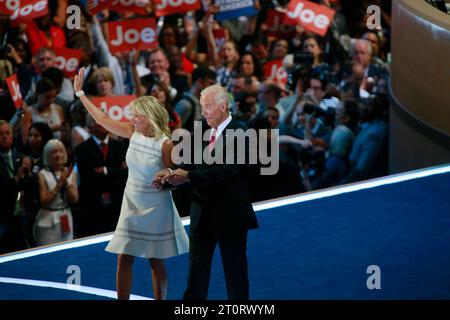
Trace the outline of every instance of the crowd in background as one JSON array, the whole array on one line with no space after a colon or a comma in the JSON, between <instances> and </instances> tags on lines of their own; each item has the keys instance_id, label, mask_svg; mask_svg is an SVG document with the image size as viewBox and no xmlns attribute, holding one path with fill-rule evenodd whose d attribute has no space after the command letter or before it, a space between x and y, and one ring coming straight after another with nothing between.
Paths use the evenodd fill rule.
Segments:
<instances>
[{"instance_id":1,"label":"crowd in background","mask_svg":"<svg viewBox=\"0 0 450 320\"><path fill-rule=\"evenodd\" d=\"M299 24L294 27L290 35L273 35L266 21L269 10L283 11L288 2L260 0L257 4L258 15L219 21L215 20L216 7L157 18L159 46L155 49L112 54L103 28L106 22L132 18L141 14L117 12L106 9L95 15L90 14L82 0L49 1L49 13L24 25L10 26L7 15L0 15L0 38L4 40L0 53L0 217L0 253L8 252L113 230L117 221L127 175L126 152L128 141L112 136L89 116L74 95L72 83L56 65L54 50L62 47L82 49L81 65L86 67L85 93L92 97L111 97L130 94L155 96L169 112L171 130L184 128L192 132L195 120L201 120L200 91L211 84L220 84L228 89L232 103L232 117L255 129L279 129L279 169L276 175L256 177L252 184L253 200L258 201L342 184L387 174L387 165L390 1L314 1L333 8L337 12L325 37L312 33ZM180 215L189 216L190 188L186 185L172 191ZM17 77L24 103L20 109L15 108L5 80L14 73ZM66 7L74 3L82 9L81 29L66 28ZM381 27L374 30L367 29L367 6L375 3L381 10ZM281 77L273 77L266 71L278 60ZM217 30L222 30L223 41L216 41ZM150 8L145 17L154 16Z\"/></svg>"}]
</instances>

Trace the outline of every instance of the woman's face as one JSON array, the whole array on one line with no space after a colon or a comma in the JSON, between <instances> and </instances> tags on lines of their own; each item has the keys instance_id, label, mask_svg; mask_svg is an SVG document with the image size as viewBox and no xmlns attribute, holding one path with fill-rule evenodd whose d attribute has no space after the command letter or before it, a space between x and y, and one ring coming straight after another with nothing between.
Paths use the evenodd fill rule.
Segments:
<instances>
[{"instance_id":1,"label":"woman's face","mask_svg":"<svg viewBox=\"0 0 450 320\"><path fill-rule=\"evenodd\" d=\"M288 53L289 45L287 41L285 40L279 40L274 44L273 51L273 55L275 59L283 59L286 55Z\"/></svg>"},{"instance_id":2,"label":"woman's face","mask_svg":"<svg viewBox=\"0 0 450 320\"><path fill-rule=\"evenodd\" d=\"M38 95L38 99L37 101L38 105L41 110L44 110L50 107L51 104L54 103L57 93L55 89L53 89L46 92L44 92Z\"/></svg>"},{"instance_id":3,"label":"woman's face","mask_svg":"<svg viewBox=\"0 0 450 320\"><path fill-rule=\"evenodd\" d=\"M50 151L49 158L49 162L52 167L55 168L62 166L65 164L65 152L63 147L61 146L56 146Z\"/></svg>"},{"instance_id":4,"label":"woman's face","mask_svg":"<svg viewBox=\"0 0 450 320\"><path fill-rule=\"evenodd\" d=\"M131 117L131 121L135 128L135 131L147 136L153 133L153 127L149 119L145 116L133 110L132 113Z\"/></svg>"},{"instance_id":5,"label":"woman's face","mask_svg":"<svg viewBox=\"0 0 450 320\"><path fill-rule=\"evenodd\" d=\"M32 149L38 149L42 148L43 144L43 138L41 134L36 128L32 127L30 131L29 137L28 140L29 144Z\"/></svg>"},{"instance_id":6,"label":"woman's face","mask_svg":"<svg viewBox=\"0 0 450 320\"><path fill-rule=\"evenodd\" d=\"M309 53L313 54L314 57L318 57L321 53L321 50L317 42L314 38L309 38L304 42L303 47L303 51Z\"/></svg>"},{"instance_id":7,"label":"woman's face","mask_svg":"<svg viewBox=\"0 0 450 320\"><path fill-rule=\"evenodd\" d=\"M247 54L242 57L239 68L241 73L246 76L250 76L254 74L255 69L255 65L252 56Z\"/></svg>"},{"instance_id":8,"label":"woman's face","mask_svg":"<svg viewBox=\"0 0 450 320\"><path fill-rule=\"evenodd\" d=\"M161 46L161 47L166 48L173 45L176 45L176 34L174 29L170 27L165 27L167 28L162 29L160 34Z\"/></svg>"},{"instance_id":9,"label":"woman's face","mask_svg":"<svg viewBox=\"0 0 450 320\"><path fill-rule=\"evenodd\" d=\"M104 76L100 75L97 78L96 84L96 88L99 96L111 96L113 93L113 86L111 81L107 80Z\"/></svg>"},{"instance_id":10,"label":"woman's face","mask_svg":"<svg viewBox=\"0 0 450 320\"><path fill-rule=\"evenodd\" d=\"M153 85L153 86L150 93L153 97L157 98L160 103L164 105L165 104L167 99L166 92L158 85Z\"/></svg>"}]
</instances>

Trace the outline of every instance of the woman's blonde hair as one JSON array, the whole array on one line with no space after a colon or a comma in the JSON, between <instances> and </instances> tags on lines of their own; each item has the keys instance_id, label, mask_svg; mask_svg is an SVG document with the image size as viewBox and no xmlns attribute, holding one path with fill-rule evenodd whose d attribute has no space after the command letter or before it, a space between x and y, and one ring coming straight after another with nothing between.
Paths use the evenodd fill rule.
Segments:
<instances>
[{"instance_id":1,"label":"woman's blonde hair","mask_svg":"<svg viewBox=\"0 0 450 320\"><path fill-rule=\"evenodd\" d=\"M131 102L130 106L131 110L133 110L137 113L147 117L152 125L154 129L154 135L155 139L159 139L163 134L170 138L171 132L168 126L169 118L168 113L166 109L155 97L151 96L142 96Z\"/></svg>"},{"instance_id":2,"label":"woman's blonde hair","mask_svg":"<svg viewBox=\"0 0 450 320\"><path fill-rule=\"evenodd\" d=\"M64 153L64 164L66 164L68 160L67 152L65 147L63 143L60 140L56 139L50 139L45 145L43 149L43 162L44 166L51 166L50 159L50 155L53 150L58 147L62 148L62 149Z\"/></svg>"}]
</instances>

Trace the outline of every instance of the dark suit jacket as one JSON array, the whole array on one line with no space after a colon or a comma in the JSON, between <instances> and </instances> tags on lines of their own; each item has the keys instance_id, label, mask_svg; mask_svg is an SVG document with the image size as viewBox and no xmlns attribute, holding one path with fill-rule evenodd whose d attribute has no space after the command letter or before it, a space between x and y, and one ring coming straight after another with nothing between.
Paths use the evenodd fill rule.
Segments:
<instances>
[{"instance_id":1,"label":"dark suit jacket","mask_svg":"<svg viewBox=\"0 0 450 320\"><path fill-rule=\"evenodd\" d=\"M106 161L104 159L100 149L95 141L92 137L79 145L75 151L78 168L80 175L80 184L79 188L80 196L80 206L95 206L101 204L102 193L109 192L111 200L113 205L120 205L128 173L128 170L121 168L122 164L125 159L127 147L126 143L115 139L110 138L108 144L109 149ZM107 167L107 175L96 173L93 169L99 167Z\"/></svg>"},{"instance_id":2,"label":"dark suit jacket","mask_svg":"<svg viewBox=\"0 0 450 320\"><path fill-rule=\"evenodd\" d=\"M258 227L257 220L250 199L249 180L255 167L247 164L225 164L225 149L230 147L231 138L226 136L226 129L247 129L244 125L239 122L232 120L221 134L223 141L223 146L220 148L217 140L214 152L224 153L224 164L194 164L193 170L189 170L189 174L190 184L193 190L193 200L191 205L190 228L191 232L200 231L216 231L222 235L231 235L235 233ZM203 144L203 149L207 147L208 141ZM205 122L202 128L209 129ZM235 150L237 144L235 141ZM248 147L246 151L248 154Z\"/></svg>"},{"instance_id":3,"label":"dark suit jacket","mask_svg":"<svg viewBox=\"0 0 450 320\"><path fill-rule=\"evenodd\" d=\"M0 215L13 215L18 192L21 188L20 183L21 182L17 183L13 176L12 179L9 175L8 167L5 161L1 155L0 158L0 192L2 200L0 207ZM22 155L14 149L12 151L12 155L14 167L14 173L15 175L21 164Z\"/></svg>"}]
</instances>

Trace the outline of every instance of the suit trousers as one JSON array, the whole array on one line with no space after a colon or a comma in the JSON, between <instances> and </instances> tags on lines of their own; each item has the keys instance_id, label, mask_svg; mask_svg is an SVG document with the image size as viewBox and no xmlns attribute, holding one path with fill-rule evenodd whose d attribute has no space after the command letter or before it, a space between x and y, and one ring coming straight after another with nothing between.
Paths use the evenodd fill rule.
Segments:
<instances>
[{"instance_id":1,"label":"suit trousers","mask_svg":"<svg viewBox=\"0 0 450 320\"><path fill-rule=\"evenodd\" d=\"M212 260L215 248L217 244L219 245L227 289L227 298L230 300L249 300L249 287L246 248L247 244L247 230L235 234L223 236L217 233L211 231L203 232L190 232L189 271L187 288L183 296L183 300L207 300Z\"/></svg>"}]
</instances>

